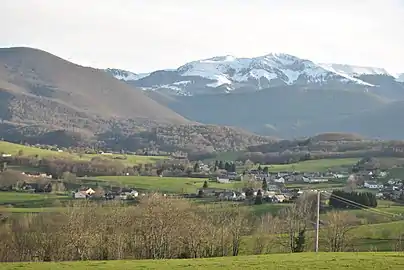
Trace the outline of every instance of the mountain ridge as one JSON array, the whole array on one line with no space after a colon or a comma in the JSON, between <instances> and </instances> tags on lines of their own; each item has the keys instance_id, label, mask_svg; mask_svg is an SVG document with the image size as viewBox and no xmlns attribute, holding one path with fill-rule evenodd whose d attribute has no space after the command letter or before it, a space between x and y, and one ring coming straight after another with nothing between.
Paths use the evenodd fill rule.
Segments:
<instances>
[{"instance_id":1,"label":"mountain ridge","mask_svg":"<svg viewBox=\"0 0 404 270\"><path fill-rule=\"evenodd\" d=\"M294 85L306 86L319 85L333 85L338 84L341 88L359 85L363 87L362 91L368 91L368 88L373 88L378 86L361 78L362 75L388 75L398 82L404 81L404 75L388 73L385 69L381 68L350 65L317 63L285 53L273 53L262 56L247 58L238 58L232 55L218 56L189 62L175 69L159 70L138 75L132 72L123 77L119 75L115 77L147 91L157 91L172 95L188 96L193 95L258 91L270 87ZM128 72L121 69L121 73ZM112 73L108 69L106 72Z\"/></svg>"}]
</instances>

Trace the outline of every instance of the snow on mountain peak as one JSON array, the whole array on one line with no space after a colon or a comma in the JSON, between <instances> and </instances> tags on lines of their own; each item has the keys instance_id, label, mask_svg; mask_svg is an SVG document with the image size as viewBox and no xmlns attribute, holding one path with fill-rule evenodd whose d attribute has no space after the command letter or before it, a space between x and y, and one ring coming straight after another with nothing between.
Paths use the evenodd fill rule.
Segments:
<instances>
[{"instance_id":1,"label":"snow on mountain peak","mask_svg":"<svg viewBox=\"0 0 404 270\"><path fill-rule=\"evenodd\" d=\"M382 68L355 66L350 65L317 63L285 53L273 52L265 55L251 58L240 58L230 55L218 56L189 62L176 69L159 71L148 74L137 74L122 70L112 69L106 70L120 80L133 81L139 87L155 91L165 90L178 95L187 95L237 91L254 91L275 86L294 85L307 85L318 86L337 83L343 85L350 84L371 87L376 86L363 80L359 75L374 75L383 74L395 77L397 81L404 82L404 74L398 74L392 75ZM146 76L148 80L140 80Z\"/></svg>"},{"instance_id":2,"label":"snow on mountain peak","mask_svg":"<svg viewBox=\"0 0 404 270\"><path fill-rule=\"evenodd\" d=\"M346 74L350 76L367 75L392 75L383 68L371 67L360 66L352 65L328 63L321 63L319 65L330 71L340 73Z\"/></svg>"},{"instance_id":3,"label":"snow on mountain peak","mask_svg":"<svg viewBox=\"0 0 404 270\"><path fill-rule=\"evenodd\" d=\"M400 73L402 74L396 74L396 80L399 82L403 82L404 84L404 73Z\"/></svg>"},{"instance_id":4,"label":"snow on mountain peak","mask_svg":"<svg viewBox=\"0 0 404 270\"><path fill-rule=\"evenodd\" d=\"M111 68L109 68L105 71L111 74L117 79L125 81L135 81L143 78L148 76L150 74L148 73L138 74L124 70Z\"/></svg>"},{"instance_id":5,"label":"snow on mountain peak","mask_svg":"<svg viewBox=\"0 0 404 270\"><path fill-rule=\"evenodd\" d=\"M211 63L224 62L230 62L236 60L236 57L235 57L231 55L228 55L224 56L218 56L202 60L199 61L202 62Z\"/></svg>"}]
</instances>

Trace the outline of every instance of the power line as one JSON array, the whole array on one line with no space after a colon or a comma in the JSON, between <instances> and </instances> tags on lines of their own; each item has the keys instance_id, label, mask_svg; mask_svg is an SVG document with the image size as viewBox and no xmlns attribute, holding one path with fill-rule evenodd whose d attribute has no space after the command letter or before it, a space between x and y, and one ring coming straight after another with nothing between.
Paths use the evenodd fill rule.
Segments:
<instances>
[{"instance_id":1,"label":"power line","mask_svg":"<svg viewBox=\"0 0 404 270\"><path fill-rule=\"evenodd\" d=\"M323 192L330 194L330 198L332 197L340 201L352 206L362 209L362 210L370 212L381 215L393 216L394 217L398 215L396 214L387 212L367 206L351 200L345 198L328 192L326 191Z\"/></svg>"},{"instance_id":2,"label":"power line","mask_svg":"<svg viewBox=\"0 0 404 270\"><path fill-rule=\"evenodd\" d=\"M319 191L321 190L317 191L317 204L316 227L315 248L315 252L318 252L319 248L319 226L320 220L319 220L320 198L320 193L322 192L327 194L331 197L335 199L348 205L356 207L367 212L384 216L384 217L388 216L389 217L395 217L399 215L375 209L370 207L351 200L342 197L331 193L326 191Z\"/></svg>"}]
</instances>

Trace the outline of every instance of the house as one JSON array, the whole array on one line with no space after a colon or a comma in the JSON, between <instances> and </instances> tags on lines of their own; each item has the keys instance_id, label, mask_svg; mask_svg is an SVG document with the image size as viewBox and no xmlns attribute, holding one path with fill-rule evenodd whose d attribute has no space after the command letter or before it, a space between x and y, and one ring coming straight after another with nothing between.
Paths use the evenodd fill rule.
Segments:
<instances>
[{"instance_id":1,"label":"house","mask_svg":"<svg viewBox=\"0 0 404 270\"><path fill-rule=\"evenodd\" d=\"M333 177L336 179L346 178L349 176L342 174L333 174Z\"/></svg>"},{"instance_id":2,"label":"house","mask_svg":"<svg viewBox=\"0 0 404 270\"><path fill-rule=\"evenodd\" d=\"M274 191L264 191L263 194L264 197L270 197L271 198L275 196L276 194L276 192Z\"/></svg>"},{"instance_id":3,"label":"house","mask_svg":"<svg viewBox=\"0 0 404 270\"><path fill-rule=\"evenodd\" d=\"M13 155L9 154L4 154L4 153L0 156L4 158L6 157L10 157Z\"/></svg>"},{"instance_id":4,"label":"house","mask_svg":"<svg viewBox=\"0 0 404 270\"><path fill-rule=\"evenodd\" d=\"M237 178L237 173L235 172L228 172L227 174L227 178L230 180L236 180Z\"/></svg>"},{"instance_id":5,"label":"house","mask_svg":"<svg viewBox=\"0 0 404 270\"><path fill-rule=\"evenodd\" d=\"M285 181L284 177L281 177L276 179L273 181L276 183L285 183Z\"/></svg>"},{"instance_id":6,"label":"house","mask_svg":"<svg viewBox=\"0 0 404 270\"><path fill-rule=\"evenodd\" d=\"M280 189L277 185L273 185L269 184L268 186L267 184L267 191L278 191Z\"/></svg>"},{"instance_id":7,"label":"house","mask_svg":"<svg viewBox=\"0 0 404 270\"><path fill-rule=\"evenodd\" d=\"M86 194L90 196L94 194L96 192L91 188L87 188L89 189L85 188L80 190L81 191L82 191L86 193Z\"/></svg>"},{"instance_id":8,"label":"house","mask_svg":"<svg viewBox=\"0 0 404 270\"><path fill-rule=\"evenodd\" d=\"M88 198L88 194L84 191L77 191L79 192L75 192L73 195L73 198L76 199L84 199Z\"/></svg>"},{"instance_id":9,"label":"house","mask_svg":"<svg viewBox=\"0 0 404 270\"><path fill-rule=\"evenodd\" d=\"M123 189L120 194L119 197L120 199L124 200L133 199L139 196L139 193L135 190L132 189L128 190L127 189Z\"/></svg>"},{"instance_id":10,"label":"house","mask_svg":"<svg viewBox=\"0 0 404 270\"><path fill-rule=\"evenodd\" d=\"M221 200L235 200L237 197L236 193L232 191L227 191L220 193L218 197Z\"/></svg>"},{"instance_id":11,"label":"house","mask_svg":"<svg viewBox=\"0 0 404 270\"><path fill-rule=\"evenodd\" d=\"M43 178L52 179L53 176L51 174L49 175L45 174L47 173L31 172L32 173L28 172L22 172L22 174L28 177L35 178Z\"/></svg>"},{"instance_id":12,"label":"house","mask_svg":"<svg viewBox=\"0 0 404 270\"><path fill-rule=\"evenodd\" d=\"M230 183L230 179L226 177L224 177L220 176L222 177L217 177L216 179L218 183Z\"/></svg>"},{"instance_id":13,"label":"house","mask_svg":"<svg viewBox=\"0 0 404 270\"><path fill-rule=\"evenodd\" d=\"M272 201L276 203L281 203L285 201L286 199L284 195L280 194L281 195L275 195L272 197Z\"/></svg>"},{"instance_id":14,"label":"house","mask_svg":"<svg viewBox=\"0 0 404 270\"><path fill-rule=\"evenodd\" d=\"M364 188L375 189L383 188L383 185L376 184L378 183L374 181L365 181L364 184Z\"/></svg>"}]
</instances>

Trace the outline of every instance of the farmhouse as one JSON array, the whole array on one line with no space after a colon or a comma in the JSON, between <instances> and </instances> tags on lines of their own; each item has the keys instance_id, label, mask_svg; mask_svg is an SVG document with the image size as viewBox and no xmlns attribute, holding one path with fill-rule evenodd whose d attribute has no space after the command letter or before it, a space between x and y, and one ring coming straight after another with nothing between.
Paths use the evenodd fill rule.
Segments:
<instances>
[{"instance_id":1,"label":"farmhouse","mask_svg":"<svg viewBox=\"0 0 404 270\"><path fill-rule=\"evenodd\" d=\"M222 177L217 177L216 179L218 183L230 183L230 179L227 177L226 177L220 176Z\"/></svg>"},{"instance_id":2,"label":"farmhouse","mask_svg":"<svg viewBox=\"0 0 404 270\"><path fill-rule=\"evenodd\" d=\"M135 198L139 196L139 194L136 190L130 189L131 190L123 189L121 192L121 194L119 196L120 199L125 200L132 199L130 198Z\"/></svg>"},{"instance_id":3,"label":"farmhouse","mask_svg":"<svg viewBox=\"0 0 404 270\"><path fill-rule=\"evenodd\" d=\"M383 185L379 184L376 183L378 182L372 181L366 181L364 182L364 186L365 188L374 189L378 189L383 188Z\"/></svg>"},{"instance_id":4,"label":"farmhouse","mask_svg":"<svg viewBox=\"0 0 404 270\"><path fill-rule=\"evenodd\" d=\"M79 192L75 192L73 195L73 198L76 199L84 199L88 198L89 195L84 191L77 191Z\"/></svg>"},{"instance_id":5,"label":"farmhouse","mask_svg":"<svg viewBox=\"0 0 404 270\"><path fill-rule=\"evenodd\" d=\"M281 177L276 179L273 181L276 183L285 183L285 181L284 177Z\"/></svg>"}]
</instances>

